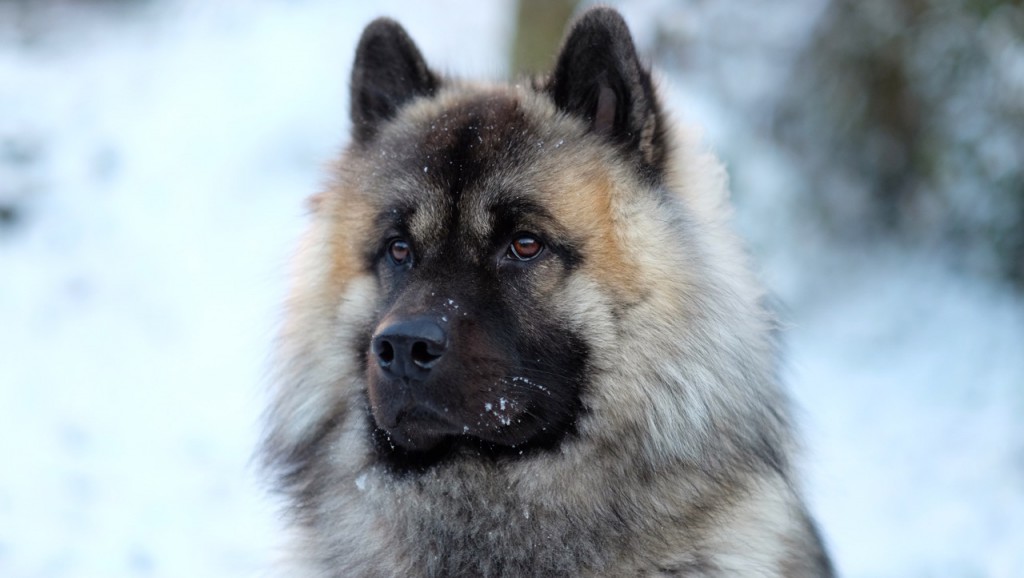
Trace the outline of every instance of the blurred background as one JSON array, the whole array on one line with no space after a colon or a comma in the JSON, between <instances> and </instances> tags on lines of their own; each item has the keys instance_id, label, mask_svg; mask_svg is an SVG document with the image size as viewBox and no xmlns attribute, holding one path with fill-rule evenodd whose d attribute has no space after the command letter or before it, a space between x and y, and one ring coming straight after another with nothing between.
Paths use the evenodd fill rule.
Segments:
<instances>
[{"instance_id":1,"label":"blurred background","mask_svg":"<svg viewBox=\"0 0 1024 578\"><path fill-rule=\"evenodd\" d=\"M406 2L115 0L0 0L0 577L264 576L280 536L273 498L264 493L250 462L287 257L304 222L303 199L320 188L324 167L347 139L347 82L355 44L364 24L382 14L402 21L435 68L458 75L496 79L549 67L566 19L588 2L522 0ZM788 0L639 0L614 2L629 22L641 51L656 67L668 108L679 122L703 127L706 140L729 166L737 209L736 221L777 301L786 329L786 377L801 411L807 491L841 573L850 577L1024 577L1024 5L1018 0Z\"/></svg>"}]
</instances>

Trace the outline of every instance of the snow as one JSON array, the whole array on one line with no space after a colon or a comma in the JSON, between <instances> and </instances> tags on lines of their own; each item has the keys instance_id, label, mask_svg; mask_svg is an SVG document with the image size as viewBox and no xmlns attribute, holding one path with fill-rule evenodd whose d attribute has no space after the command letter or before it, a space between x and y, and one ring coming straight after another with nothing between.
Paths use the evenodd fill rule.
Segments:
<instances>
[{"instance_id":1,"label":"snow","mask_svg":"<svg viewBox=\"0 0 1024 578\"><path fill-rule=\"evenodd\" d=\"M229 3L163 0L129 9L55 2L44 18L26 20L31 35L15 27L15 2L0 5L0 204L15 204L19 217L11 224L0 221L0 526L0 577L262 576L279 540L274 504L261 488L249 460L256 438L263 373L283 290L284 264L304 219L303 200L323 179L322 167L342 145L347 128L345 87L354 45L363 25L378 14L393 14L406 26L431 63L464 76L502 77L513 9L509 2L341 3L328 1ZM846 250L830 247L787 201L797 162L745 130L733 111L739 98L768 98L780 66L747 49L728 62L741 72L665 79L675 117L707 124L709 140L729 161L739 202L737 221L757 255L762 274L779 297L787 327L787 377L800 407L807 448L806 487L827 539L844 576L1024 576L1024 305L1020 295L994 282L964 276L945 264L944 256L879 245ZM746 14L792 46L802 38L790 8ZM664 2L650 0L624 6L643 48L654 44L654 32L642 19L662 13ZM720 40L742 46L743 35L734 29ZM735 86L745 70L758 91ZM801 0L811 19L822 2ZM699 38L700 24L677 20ZM718 7L709 22L730 22Z\"/></svg>"},{"instance_id":2,"label":"snow","mask_svg":"<svg viewBox=\"0 0 1024 578\"><path fill-rule=\"evenodd\" d=\"M810 487L814 504L839 565L847 576L1021 576L1024 571L1024 451L1024 309L1020 296L1000 287L959 277L934 259L890 249L884 254L850 255L837 252L830 257L842 263L818 264L818 295L791 313L789 381L804 408L805 433L811 443Z\"/></svg>"}]
</instances>

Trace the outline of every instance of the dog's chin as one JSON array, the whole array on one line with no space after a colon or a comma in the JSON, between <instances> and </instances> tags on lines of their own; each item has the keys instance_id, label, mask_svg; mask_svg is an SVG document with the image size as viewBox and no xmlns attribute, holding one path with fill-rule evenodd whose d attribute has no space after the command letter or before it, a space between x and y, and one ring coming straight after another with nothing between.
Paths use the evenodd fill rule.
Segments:
<instances>
[{"instance_id":1,"label":"dog's chin","mask_svg":"<svg viewBox=\"0 0 1024 578\"><path fill-rule=\"evenodd\" d=\"M396 424L392 426L382 424L380 420L375 420L378 426L387 436L391 443L404 450L412 452L428 452L434 450L448 442L452 437L459 433L455 426L426 412L412 411L400 415Z\"/></svg>"}]
</instances>

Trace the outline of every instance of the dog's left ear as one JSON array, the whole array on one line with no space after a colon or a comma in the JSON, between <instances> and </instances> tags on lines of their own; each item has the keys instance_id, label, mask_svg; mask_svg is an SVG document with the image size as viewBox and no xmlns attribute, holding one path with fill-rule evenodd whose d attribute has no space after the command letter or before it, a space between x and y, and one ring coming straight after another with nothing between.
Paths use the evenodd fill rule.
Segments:
<instances>
[{"instance_id":1,"label":"dog's left ear","mask_svg":"<svg viewBox=\"0 0 1024 578\"><path fill-rule=\"evenodd\" d=\"M648 71L641 65L628 27L620 14L611 8L597 7L583 13L571 27L564 42L554 70L545 87L559 109L588 121L591 132L602 135L621 148L625 153L639 162L642 171L656 177L663 171L666 154L666 140L664 123Z\"/></svg>"}]
</instances>

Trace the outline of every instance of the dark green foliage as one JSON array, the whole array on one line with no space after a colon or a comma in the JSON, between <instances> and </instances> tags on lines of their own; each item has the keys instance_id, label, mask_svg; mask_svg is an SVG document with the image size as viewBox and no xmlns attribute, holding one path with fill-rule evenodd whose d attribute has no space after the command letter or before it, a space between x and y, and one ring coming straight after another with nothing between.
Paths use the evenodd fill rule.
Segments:
<instances>
[{"instance_id":1,"label":"dark green foliage","mask_svg":"<svg viewBox=\"0 0 1024 578\"><path fill-rule=\"evenodd\" d=\"M1024 74L1024 8L1019 1L975 0L895 0L887 2L833 0L815 35L797 64L790 92L780 108L775 125L777 136L806 160L813 191L809 199L838 235L856 237L882 232L951 249L968 267L995 272L1024 284Z\"/></svg>"}]
</instances>

